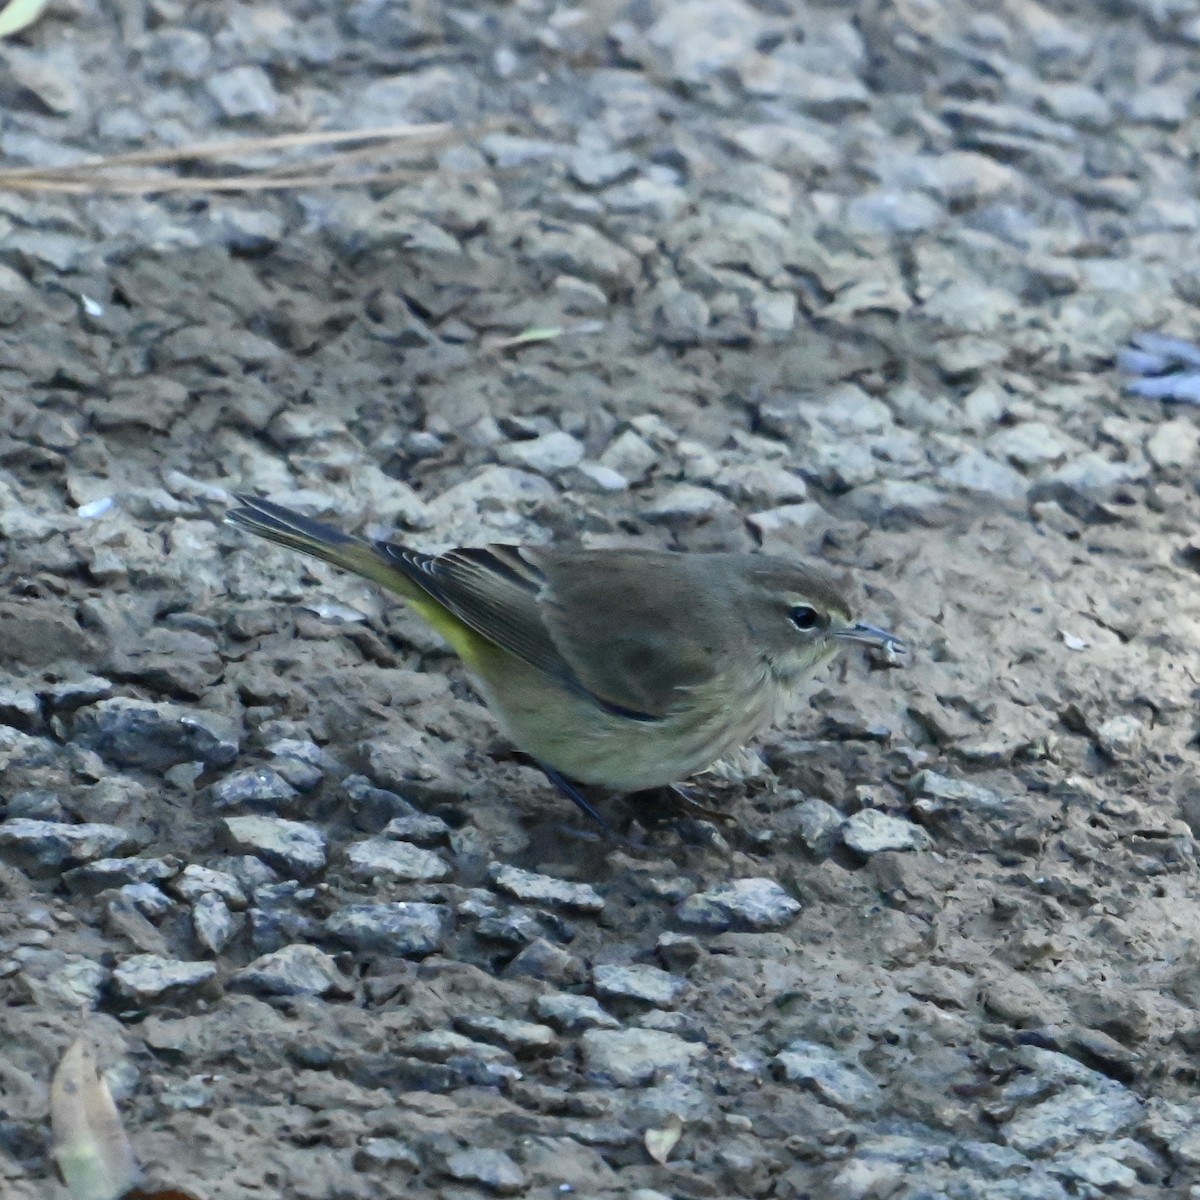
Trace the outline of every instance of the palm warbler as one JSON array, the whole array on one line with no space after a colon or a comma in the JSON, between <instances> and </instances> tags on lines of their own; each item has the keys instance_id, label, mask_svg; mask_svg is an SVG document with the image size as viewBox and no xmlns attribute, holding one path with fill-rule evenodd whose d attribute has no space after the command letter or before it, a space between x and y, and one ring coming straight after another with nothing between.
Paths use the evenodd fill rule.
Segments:
<instances>
[{"instance_id":1,"label":"palm warbler","mask_svg":"<svg viewBox=\"0 0 1200 1200\"><path fill-rule=\"evenodd\" d=\"M850 606L837 582L823 572L768 556L734 553L679 554L646 550L566 550L496 545L429 555L390 543L364 541L264 500L241 496L226 521L365 577L398 594L447 641L478 680L482 693L514 745L535 759L551 779L592 816L596 816L568 780L630 792L673 784L709 766L783 717L804 682L847 641L880 647L889 661L904 650L899 639L885 630L851 621Z\"/></svg>"}]
</instances>

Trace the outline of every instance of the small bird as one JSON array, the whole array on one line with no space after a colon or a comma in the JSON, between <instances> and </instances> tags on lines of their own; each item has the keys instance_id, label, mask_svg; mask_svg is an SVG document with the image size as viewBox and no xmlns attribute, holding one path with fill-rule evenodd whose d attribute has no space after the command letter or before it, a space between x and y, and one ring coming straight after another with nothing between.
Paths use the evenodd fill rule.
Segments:
<instances>
[{"instance_id":1,"label":"small bird","mask_svg":"<svg viewBox=\"0 0 1200 1200\"><path fill-rule=\"evenodd\" d=\"M623 793L675 784L708 767L784 717L805 682L847 642L879 648L890 662L905 650L899 638L883 629L853 621L849 602L834 577L775 557L741 553L680 553L631 549L556 549L495 544L430 555L384 541L369 542L262 499L240 495L226 522L358 574L397 594L449 644L467 666L510 741L537 762L550 779L591 817L601 820L573 784L599 785Z\"/></svg>"}]
</instances>

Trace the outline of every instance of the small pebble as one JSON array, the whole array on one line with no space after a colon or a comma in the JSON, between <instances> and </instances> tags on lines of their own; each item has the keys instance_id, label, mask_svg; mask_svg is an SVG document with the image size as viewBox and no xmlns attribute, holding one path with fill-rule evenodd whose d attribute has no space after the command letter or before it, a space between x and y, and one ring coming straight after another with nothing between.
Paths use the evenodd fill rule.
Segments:
<instances>
[{"instance_id":1,"label":"small pebble","mask_svg":"<svg viewBox=\"0 0 1200 1200\"><path fill-rule=\"evenodd\" d=\"M15 817L0 824L0 847L8 847L28 863L32 869L42 872L57 870L65 866L89 862L134 849L135 841L128 831L118 826L92 823L74 824Z\"/></svg>"},{"instance_id":2,"label":"small pebble","mask_svg":"<svg viewBox=\"0 0 1200 1200\"><path fill-rule=\"evenodd\" d=\"M346 849L346 862L350 874L357 878L371 878L381 876L410 881L434 881L447 878L451 873L449 865L435 853L409 843L383 836L371 838L353 844Z\"/></svg>"},{"instance_id":3,"label":"small pebble","mask_svg":"<svg viewBox=\"0 0 1200 1200\"><path fill-rule=\"evenodd\" d=\"M595 989L601 997L638 1000L652 1005L668 1006L674 1003L687 987L687 980L651 965L597 965L592 972Z\"/></svg>"},{"instance_id":4,"label":"small pebble","mask_svg":"<svg viewBox=\"0 0 1200 1200\"><path fill-rule=\"evenodd\" d=\"M589 1074L618 1087L637 1087L648 1083L661 1073L676 1073L687 1070L697 1060L708 1055L705 1045L687 1041L673 1034L649 1029L633 1028L621 1030L590 1029L582 1034L581 1045L585 1068Z\"/></svg>"},{"instance_id":5,"label":"small pebble","mask_svg":"<svg viewBox=\"0 0 1200 1200\"><path fill-rule=\"evenodd\" d=\"M901 851L922 849L930 844L930 837L923 829L909 821L886 814L874 809L864 809L848 818L842 826L842 839L846 846L856 853L866 857L886 851Z\"/></svg>"},{"instance_id":6,"label":"small pebble","mask_svg":"<svg viewBox=\"0 0 1200 1200\"><path fill-rule=\"evenodd\" d=\"M324 833L317 826L272 816L254 815L225 818L223 823L232 848L257 854L269 865L294 878L305 878L321 870L326 865L327 843Z\"/></svg>"},{"instance_id":7,"label":"small pebble","mask_svg":"<svg viewBox=\"0 0 1200 1200\"><path fill-rule=\"evenodd\" d=\"M125 959L114 971L112 977L112 987L120 997L138 1004L148 1004L167 999L180 1000L193 995L214 979L216 972L215 964L204 962L185 962L153 954L138 954Z\"/></svg>"},{"instance_id":8,"label":"small pebble","mask_svg":"<svg viewBox=\"0 0 1200 1200\"><path fill-rule=\"evenodd\" d=\"M358 950L384 952L401 956L421 956L440 949L448 935L452 919L450 911L446 906L422 902L394 902L345 906L326 919L325 928L330 934Z\"/></svg>"},{"instance_id":9,"label":"small pebble","mask_svg":"<svg viewBox=\"0 0 1200 1200\"><path fill-rule=\"evenodd\" d=\"M450 1177L465 1183L478 1184L499 1195L515 1194L526 1188L526 1175L509 1155L501 1150L476 1147L451 1153L446 1159L445 1170Z\"/></svg>"},{"instance_id":10,"label":"small pebble","mask_svg":"<svg viewBox=\"0 0 1200 1200\"><path fill-rule=\"evenodd\" d=\"M339 970L333 957L313 946L305 944L292 944L261 956L233 974L229 984L230 989L247 991L262 995L288 995L326 996L330 994L349 995L353 991L352 983Z\"/></svg>"},{"instance_id":11,"label":"small pebble","mask_svg":"<svg viewBox=\"0 0 1200 1200\"><path fill-rule=\"evenodd\" d=\"M801 905L774 880L765 878L744 878L734 880L688 897L678 906L677 912L683 922L713 930L722 930L739 927L755 930L779 929L789 924L800 911Z\"/></svg>"},{"instance_id":12,"label":"small pebble","mask_svg":"<svg viewBox=\"0 0 1200 1200\"><path fill-rule=\"evenodd\" d=\"M599 913L604 907L604 900L590 884L577 884L503 864L493 864L488 873L489 878L498 889L525 903L542 904L579 910L588 913Z\"/></svg>"},{"instance_id":13,"label":"small pebble","mask_svg":"<svg viewBox=\"0 0 1200 1200\"><path fill-rule=\"evenodd\" d=\"M555 993L537 997L535 1004L535 1013L563 1032L571 1033L593 1028L606 1029L620 1029L620 1021L604 1010L594 997L567 993Z\"/></svg>"},{"instance_id":14,"label":"small pebble","mask_svg":"<svg viewBox=\"0 0 1200 1200\"><path fill-rule=\"evenodd\" d=\"M197 940L206 949L217 955L229 942L237 930L237 925L229 908L221 897L212 892L206 892L197 897L192 906L192 921Z\"/></svg>"}]
</instances>

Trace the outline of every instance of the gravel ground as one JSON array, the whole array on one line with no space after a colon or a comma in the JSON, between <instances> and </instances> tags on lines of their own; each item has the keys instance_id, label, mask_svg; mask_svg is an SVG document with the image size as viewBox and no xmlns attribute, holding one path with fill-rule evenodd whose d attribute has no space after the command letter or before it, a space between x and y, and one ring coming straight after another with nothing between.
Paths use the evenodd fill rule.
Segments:
<instances>
[{"instance_id":1,"label":"gravel ground","mask_svg":"<svg viewBox=\"0 0 1200 1200\"><path fill-rule=\"evenodd\" d=\"M1197 885L1200 508L1197 411L1122 394L1113 354L1142 328L1190 336L1199 289L1200 7L1143 0L1108 6L681 0L558 5L66 0L2 56L0 150L20 164L251 134L438 120L456 128L431 165L397 186L203 197L0 197L0 1192L15 1200L53 1195L45 1119L51 1069L82 1025L91 1034L143 1163L199 1197L818 1197L982 1200L1200 1196L1200 896ZM430 548L489 540L764 550L819 558L855 573L864 613L916 647L902 672L845 655L786 729L697 788L724 824L615 799L603 805L628 844L600 839L538 774L513 759L457 664L416 621L364 584L250 540L212 519L235 489ZM513 347L504 340L549 327L561 335Z\"/></svg>"}]
</instances>

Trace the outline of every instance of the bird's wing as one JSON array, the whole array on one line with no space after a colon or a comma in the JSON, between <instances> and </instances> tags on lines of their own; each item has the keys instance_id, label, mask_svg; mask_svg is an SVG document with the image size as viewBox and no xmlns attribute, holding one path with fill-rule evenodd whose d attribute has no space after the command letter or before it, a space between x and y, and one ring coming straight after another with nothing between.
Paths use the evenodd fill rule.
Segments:
<instances>
[{"instance_id":1,"label":"bird's wing","mask_svg":"<svg viewBox=\"0 0 1200 1200\"><path fill-rule=\"evenodd\" d=\"M425 554L396 544L377 542L374 548L414 583L482 637L567 686L584 694L586 690L557 646L545 624L539 599L547 583L543 574L519 547L504 545L457 549L436 555Z\"/></svg>"},{"instance_id":2,"label":"bird's wing","mask_svg":"<svg viewBox=\"0 0 1200 1200\"><path fill-rule=\"evenodd\" d=\"M627 552L618 559L608 552L556 552L533 550L528 553L549 581L541 602L543 620L563 658L586 689L609 708L644 719L664 718L686 698L686 693L714 681L732 629L736 636L738 625L726 612L715 612L696 576L698 559L655 552Z\"/></svg>"}]
</instances>

